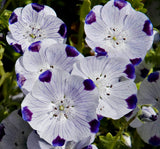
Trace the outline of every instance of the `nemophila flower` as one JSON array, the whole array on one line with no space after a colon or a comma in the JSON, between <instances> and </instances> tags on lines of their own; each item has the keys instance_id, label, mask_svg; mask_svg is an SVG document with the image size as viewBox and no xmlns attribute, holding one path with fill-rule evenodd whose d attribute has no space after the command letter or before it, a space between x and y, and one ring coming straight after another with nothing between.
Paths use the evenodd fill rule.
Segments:
<instances>
[{"instance_id":1,"label":"nemophila flower","mask_svg":"<svg viewBox=\"0 0 160 149\"><path fill-rule=\"evenodd\" d=\"M24 121L18 113L20 112L17 110L15 110L5 119L0 123L0 148L3 149L27 149L26 144L27 138L30 133L32 130L30 126Z\"/></svg>"},{"instance_id":2,"label":"nemophila flower","mask_svg":"<svg viewBox=\"0 0 160 149\"><path fill-rule=\"evenodd\" d=\"M160 112L160 72L158 71L150 74L147 79L146 79L142 82L137 96L138 100L138 103L141 107L141 112L137 119L131 123L131 126L136 127L137 127L137 131L140 136L145 142L154 146L160 146L160 123L159 110Z\"/></svg>"},{"instance_id":3,"label":"nemophila flower","mask_svg":"<svg viewBox=\"0 0 160 149\"><path fill-rule=\"evenodd\" d=\"M125 60L122 58L108 58L105 56L97 57L91 56L85 58L74 65L73 69L72 74L75 75L81 76L86 79L89 78L93 80L93 81L96 85L99 91L99 105L97 109L97 114L102 116L111 118L116 119L118 119L126 114L135 108L137 100L136 95L137 90L134 81L133 83L134 75L134 67L129 61Z\"/></svg>"},{"instance_id":4,"label":"nemophila flower","mask_svg":"<svg viewBox=\"0 0 160 149\"><path fill-rule=\"evenodd\" d=\"M72 65L77 61L78 61L84 57L73 47L69 45L57 43L58 44L52 44L48 45L45 41L41 42L39 41L33 43L29 46L29 50L25 52L23 56L20 57L17 61L15 65L15 69L16 73L18 86L20 87L25 94L32 90L32 86L33 86L35 81L38 79L43 82L49 82L51 78L51 74L50 70L58 69L62 69L69 72L72 70Z\"/></svg>"},{"instance_id":5,"label":"nemophila flower","mask_svg":"<svg viewBox=\"0 0 160 149\"><path fill-rule=\"evenodd\" d=\"M33 87L31 92L26 96L22 103L21 107L23 119L29 123L33 129L37 130L37 132L40 136L42 138L50 144L54 146L54 147L59 146L63 146L66 141L73 141L77 142L89 136L93 133L93 134L98 132L99 125L99 121L97 120L96 109L98 105L98 92L96 87L92 80L88 79L84 79L80 77L76 76L71 76L68 72L60 70L55 70L53 75L51 71L51 78L49 82L45 82L38 80Z\"/></svg>"},{"instance_id":6,"label":"nemophila flower","mask_svg":"<svg viewBox=\"0 0 160 149\"><path fill-rule=\"evenodd\" d=\"M51 8L47 6L34 3L32 3L27 5L23 8L21 7L14 10L9 19L9 28L10 32L9 32L7 37L6 37L9 44L12 45L16 52L23 54L24 50L25 52L29 46L30 45L34 42L38 41L42 41L44 39L53 39L57 41L59 43L63 43L65 40L67 31L66 26L62 20L57 17L55 11Z\"/></svg>"},{"instance_id":7,"label":"nemophila flower","mask_svg":"<svg viewBox=\"0 0 160 149\"><path fill-rule=\"evenodd\" d=\"M140 12L134 10L128 2L124 0L111 0L103 6L99 5L95 6L89 13L86 17L85 21L85 25L86 41L89 46L96 51L97 53L96 49L99 48L102 50L97 52L99 53L100 55L101 51L102 53L106 52L108 56L120 56L128 58L134 65L139 64L141 61L145 56L147 51L151 48L153 41L153 28L152 24L149 19L146 15Z\"/></svg>"},{"instance_id":8,"label":"nemophila flower","mask_svg":"<svg viewBox=\"0 0 160 149\"><path fill-rule=\"evenodd\" d=\"M60 146L54 147L48 143L44 140L40 138L38 134L34 131L32 131L32 132L29 136L27 141L27 145L28 149L96 149L98 148L94 145L90 145L91 142L92 144L93 139L90 138L94 138L90 136L84 139L77 142L71 141L66 142L63 146Z\"/></svg>"}]
</instances>

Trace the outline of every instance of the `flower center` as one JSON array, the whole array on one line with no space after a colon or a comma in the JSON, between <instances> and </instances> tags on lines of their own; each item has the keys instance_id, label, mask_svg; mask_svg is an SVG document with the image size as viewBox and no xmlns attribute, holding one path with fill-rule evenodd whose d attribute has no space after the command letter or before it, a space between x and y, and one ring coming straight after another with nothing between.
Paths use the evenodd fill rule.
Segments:
<instances>
[{"instance_id":1,"label":"flower center","mask_svg":"<svg viewBox=\"0 0 160 149\"><path fill-rule=\"evenodd\" d=\"M106 37L103 39L108 43L106 44L110 45L115 48L118 46L121 46L126 42L127 38L127 33L126 32L121 30L117 28L110 28L108 29L107 29L106 33Z\"/></svg>"},{"instance_id":2,"label":"flower center","mask_svg":"<svg viewBox=\"0 0 160 149\"><path fill-rule=\"evenodd\" d=\"M60 111L64 111L64 106L62 105L60 105L59 108Z\"/></svg>"},{"instance_id":3,"label":"flower center","mask_svg":"<svg viewBox=\"0 0 160 149\"><path fill-rule=\"evenodd\" d=\"M23 36L25 39L29 39L27 40L32 43L33 42L40 41L44 39L45 37L46 39L46 36L44 32L38 25L34 24L32 25L31 25L25 28L25 30Z\"/></svg>"},{"instance_id":4,"label":"flower center","mask_svg":"<svg viewBox=\"0 0 160 149\"><path fill-rule=\"evenodd\" d=\"M110 96L110 92L112 87L114 86L110 83L109 82L107 78L107 76L105 73L104 75L100 74L99 76L92 80L96 80L94 82L96 85L99 91L100 96L101 100L103 97Z\"/></svg>"},{"instance_id":5,"label":"flower center","mask_svg":"<svg viewBox=\"0 0 160 149\"><path fill-rule=\"evenodd\" d=\"M73 104L72 100L69 99L64 96L64 99L60 98L63 100L59 100L55 102L52 101L50 105L50 112L48 113L50 118L50 119L57 118L57 120L65 120L71 117L72 116L71 112L74 107Z\"/></svg>"}]
</instances>

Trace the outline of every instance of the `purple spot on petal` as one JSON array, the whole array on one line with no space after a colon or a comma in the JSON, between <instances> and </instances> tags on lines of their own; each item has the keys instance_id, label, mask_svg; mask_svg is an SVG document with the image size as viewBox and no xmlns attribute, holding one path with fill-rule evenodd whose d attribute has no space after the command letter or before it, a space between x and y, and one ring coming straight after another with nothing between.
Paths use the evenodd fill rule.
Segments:
<instances>
[{"instance_id":1,"label":"purple spot on petal","mask_svg":"<svg viewBox=\"0 0 160 149\"><path fill-rule=\"evenodd\" d=\"M18 21L18 17L13 11L9 19L9 23L12 24L13 24Z\"/></svg>"},{"instance_id":2,"label":"purple spot on petal","mask_svg":"<svg viewBox=\"0 0 160 149\"><path fill-rule=\"evenodd\" d=\"M75 57L79 55L79 50L78 52L76 48L69 45L67 45L65 49L66 53L68 57Z\"/></svg>"},{"instance_id":3,"label":"purple spot on petal","mask_svg":"<svg viewBox=\"0 0 160 149\"><path fill-rule=\"evenodd\" d=\"M92 11L90 11L86 17L85 20L86 25L87 24L91 24L96 21L96 16L94 12Z\"/></svg>"},{"instance_id":4,"label":"purple spot on petal","mask_svg":"<svg viewBox=\"0 0 160 149\"><path fill-rule=\"evenodd\" d=\"M26 121L31 121L32 117L32 115L33 113L29 110L27 106L25 106L24 108L23 106L22 113L22 118Z\"/></svg>"},{"instance_id":5,"label":"purple spot on petal","mask_svg":"<svg viewBox=\"0 0 160 149\"><path fill-rule=\"evenodd\" d=\"M128 109L134 109L135 108L137 103L137 99L136 95L132 95L126 99L127 105L128 105Z\"/></svg>"},{"instance_id":6,"label":"purple spot on petal","mask_svg":"<svg viewBox=\"0 0 160 149\"><path fill-rule=\"evenodd\" d=\"M140 70L140 74L141 72L140 76L143 78L144 78L148 75L149 71L148 69L144 68Z\"/></svg>"},{"instance_id":7,"label":"purple spot on petal","mask_svg":"<svg viewBox=\"0 0 160 149\"><path fill-rule=\"evenodd\" d=\"M114 6L119 8L119 10L126 6L127 4L128 3L124 0L114 0Z\"/></svg>"},{"instance_id":8,"label":"purple spot on petal","mask_svg":"<svg viewBox=\"0 0 160 149\"><path fill-rule=\"evenodd\" d=\"M17 44L11 44L14 49L17 53L23 54L23 51L21 45L16 43Z\"/></svg>"},{"instance_id":9,"label":"purple spot on petal","mask_svg":"<svg viewBox=\"0 0 160 149\"><path fill-rule=\"evenodd\" d=\"M52 142L52 144L54 147L59 146L63 146L65 142L66 141L62 138L58 136L57 135L56 140L55 138Z\"/></svg>"},{"instance_id":10,"label":"purple spot on petal","mask_svg":"<svg viewBox=\"0 0 160 149\"><path fill-rule=\"evenodd\" d=\"M149 119L153 120L151 121L156 121L158 118L158 116L156 115L151 115L151 117Z\"/></svg>"},{"instance_id":11,"label":"purple spot on petal","mask_svg":"<svg viewBox=\"0 0 160 149\"><path fill-rule=\"evenodd\" d=\"M126 66L126 70L123 72L126 73L128 78L132 79L135 78L135 69L133 65L132 64L129 64Z\"/></svg>"},{"instance_id":12,"label":"purple spot on petal","mask_svg":"<svg viewBox=\"0 0 160 149\"><path fill-rule=\"evenodd\" d=\"M97 133L99 131L100 123L98 120L95 119L89 122L91 132L93 133Z\"/></svg>"},{"instance_id":13,"label":"purple spot on petal","mask_svg":"<svg viewBox=\"0 0 160 149\"><path fill-rule=\"evenodd\" d=\"M3 124L1 122L0 125L0 142L5 134L4 128L5 130L5 128Z\"/></svg>"},{"instance_id":14,"label":"purple spot on petal","mask_svg":"<svg viewBox=\"0 0 160 149\"><path fill-rule=\"evenodd\" d=\"M96 47L95 50L95 51L97 54L97 56L108 56L106 51L104 51L106 50L100 47Z\"/></svg>"},{"instance_id":15,"label":"purple spot on petal","mask_svg":"<svg viewBox=\"0 0 160 149\"><path fill-rule=\"evenodd\" d=\"M130 60L133 65L137 65L143 60L140 58L136 58L134 59L130 59Z\"/></svg>"},{"instance_id":16,"label":"purple spot on petal","mask_svg":"<svg viewBox=\"0 0 160 149\"><path fill-rule=\"evenodd\" d=\"M159 72L155 72L151 73L148 77L148 81L151 82L156 82L159 78Z\"/></svg>"},{"instance_id":17,"label":"purple spot on petal","mask_svg":"<svg viewBox=\"0 0 160 149\"><path fill-rule=\"evenodd\" d=\"M149 144L153 145L154 146L159 146L160 144L160 138L155 135L156 136L151 137L149 140Z\"/></svg>"},{"instance_id":18,"label":"purple spot on petal","mask_svg":"<svg viewBox=\"0 0 160 149\"><path fill-rule=\"evenodd\" d=\"M38 41L33 43L29 46L29 50L33 52L39 52L39 51L41 47L40 43L42 42Z\"/></svg>"},{"instance_id":19,"label":"purple spot on petal","mask_svg":"<svg viewBox=\"0 0 160 149\"><path fill-rule=\"evenodd\" d=\"M94 83L91 79L86 79L86 81L85 79L83 83L85 88L84 89L89 91L94 89L96 87Z\"/></svg>"},{"instance_id":20,"label":"purple spot on petal","mask_svg":"<svg viewBox=\"0 0 160 149\"><path fill-rule=\"evenodd\" d=\"M16 76L18 86L21 88L24 84L26 80L26 78L21 74L17 73Z\"/></svg>"},{"instance_id":21,"label":"purple spot on petal","mask_svg":"<svg viewBox=\"0 0 160 149\"><path fill-rule=\"evenodd\" d=\"M99 121L103 119L104 117L100 115L97 115L97 117Z\"/></svg>"},{"instance_id":22,"label":"purple spot on petal","mask_svg":"<svg viewBox=\"0 0 160 149\"><path fill-rule=\"evenodd\" d=\"M46 71L41 74L40 73L39 79L40 81L45 82L50 82L52 75L51 71L48 70Z\"/></svg>"},{"instance_id":23,"label":"purple spot on petal","mask_svg":"<svg viewBox=\"0 0 160 149\"><path fill-rule=\"evenodd\" d=\"M67 28L66 24L63 23L60 27L59 31L57 32L64 38L66 38L67 32Z\"/></svg>"},{"instance_id":24,"label":"purple spot on petal","mask_svg":"<svg viewBox=\"0 0 160 149\"><path fill-rule=\"evenodd\" d=\"M44 9L44 5L42 5L35 3L33 3L31 4L33 9L38 12L39 12Z\"/></svg>"},{"instance_id":25,"label":"purple spot on petal","mask_svg":"<svg viewBox=\"0 0 160 149\"><path fill-rule=\"evenodd\" d=\"M153 32L153 26L150 20L146 20L144 24L143 30L148 36L152 36Z\"/></svg>"}]
</instances>

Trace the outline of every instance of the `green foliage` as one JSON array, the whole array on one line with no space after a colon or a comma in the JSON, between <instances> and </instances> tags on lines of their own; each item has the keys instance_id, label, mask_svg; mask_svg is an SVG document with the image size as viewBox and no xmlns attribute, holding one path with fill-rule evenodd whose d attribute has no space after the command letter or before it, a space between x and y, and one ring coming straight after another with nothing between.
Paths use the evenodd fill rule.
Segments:
<instances>
[{"instance_id":1,"label":"green foliage","mask_svg":"<svg viewBox=\"0 0 160 149\"><path fill-rule=\"evenodd\" d=\"M145 9L144 6L144 2L143 4L142 0L126 0L131 3L132 6L135 10L140 11L144 13L148 12L147 11L146 7Z\"/></svg>"},{"instance_id":2,"label":"green foliage","mask_svg":"<svg viewBox=\"0 0 160 149\"><path fill-rule=\"evenodd\" d=\"M0 32L2 32L6 29L8 28L8 21L11 14L11 11L7 10L5 10L1 13L3 14L0 14Z\"/></svg>"},{"instance_id":3,"label":"green foliage","mask_svg":"<svg viewBox=\"0 0 160 149\"><path fill-rule=\"evenodd\" d=\"M153 48L149 51L148 52L145 58L145 61L154 65L155 69L160 67L160 43L157 44L155 49Z\"/></svg>"}]
</instances>

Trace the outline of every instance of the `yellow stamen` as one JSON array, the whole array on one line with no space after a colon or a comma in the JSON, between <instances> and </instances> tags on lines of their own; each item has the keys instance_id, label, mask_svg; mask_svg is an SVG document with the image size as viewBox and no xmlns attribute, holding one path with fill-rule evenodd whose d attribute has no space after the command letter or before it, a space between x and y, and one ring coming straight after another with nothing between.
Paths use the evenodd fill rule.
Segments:
<instances>
[{"instance_id":1,"label":"yellow stamen","mask_svg":"<svg viewBox=\"0 0 160 149\"><path fill-rule=\"evenodd\" d=\"M63 111L64 110L64 106L62 105L60 105L59 108L60 111Z\"/></svg>"},{"instance_id":2,"label":"yellow stamen","mask_svg":"<svg viewBox=\"0 0 160 149\"><path fill-rule=\"evenodd\" d=\"M115 42L116 41L116 37L115 36L112 38Z\"/></svg>"}]
</instances>

